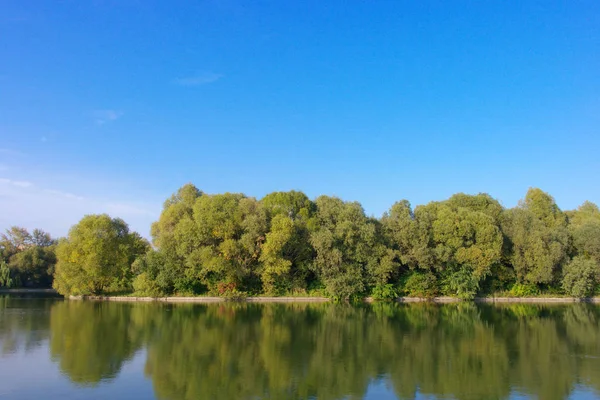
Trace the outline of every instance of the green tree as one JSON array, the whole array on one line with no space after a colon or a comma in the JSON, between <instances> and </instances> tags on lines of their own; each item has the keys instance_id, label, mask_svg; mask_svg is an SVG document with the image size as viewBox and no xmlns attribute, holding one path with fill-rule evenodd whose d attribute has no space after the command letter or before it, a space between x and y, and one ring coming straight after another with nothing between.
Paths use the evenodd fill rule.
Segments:
<instances>
[{"instance_id":1,"label":"green tree","mask_svg":"<svg viewBox=\"0 0 600 400\"><path fill-rule=\"evenodd\" d=\"M49 287L52 285L54 270L56 262L55 245L48 246L34 245L13 255L10 259L9 266L18 275L21 282L24 286L43 287Z\"/></svg>"},{"instance_id":2,"label":"green tree","mask_svg":"<svg viewBox=\"0 0 600 400\"><path fill-rule=\"evenodd\" d=\"M129 232L128 226L123 220L103 214L85 216L79 223L72 227L66 239L60 241L57 248L57 262L53 286L60 293L66 295L81 295L96 294L109 290L125 289L131 285L132 274L131 265L136 257L144 253L147 249L147 244L136 234Z\"/></svg>"},{"instance_id":3,"label":"green tree","mask_svg":"<svg viewBox=\"0 0 600 400\"><path fill-rule=\"evenodd\" d=\"M573 243L577 254L591 258L600 264L600 209L594 203L588 202L584 202L577 210L568 212L569 218L569 229L573 237Z\"/></svg>"},{"instance_id":4,"label":"green tree","mask_svg":"<svg viewBox=\"0 0 600 400\"><path fill-rule=\"evenodd\" d=\"M185 245L187 276L200 281L214 291L218 283L232 284L237 287L248 286L253 278L257 277L257 270L259 266L260 248L265 239L267 227L267 220L265 211L258 201L240 194L225 193L220 195L204 195L197 199L193 212L194 220L185 224L185 234L181 236L180 244Z\"/></svg>"},{"instance_id":5,"label":"green tree","mask_svg":"<svg viewBox=\"0 0 600 400\"><path fill-rule=\"evenodd\" d=\"M261 199L260 202L264 207L271 219L277 215L282 214L291 218L296 219L300 218L307 221L314 216L316 206L304 193L297 191L291 191L287 192L275 192L268 194Z\"/></svg>"},{"instance_id":6,"label":"green tree","mask_svg":"<svg viewBox=\"0 0 600 400\"><path fill-rule=\"evenodd\" d=\"M434 202L416 208L415 213L416 229L414 251L416 261L421 269L435 272L446 281L446 294L458 295L465 298L471 298L477 293L481 281L491 274L494 267L502 261L503 236L498 223L501 206L487 195L483 194L472 196L459 194L444 202Z\"/></svg>"},{"instance_id":7,"label":"green tree","mask_svg":"<svg viewBox=\"0 0 600 400\"><path fill-rule=\"evenodd\" d=\"M52 277L56 261L55 250L55 242L49 234L39 229L35 229L32 234L26 229L21 227L13 226L0 236L0 258L7 261L13 277L13 285L19 284L20 285L38 287L49 287L52 283Z\"/></svg>"},{"instance_id":8,"label":"green tree","mask_svg":"<svg viewBox=\"0 0 600 400\"><path fill-rule=\"evenodd\" d=\"M502 228L510 243L509 252L510 262L515 271L518 282L522 283L545 284L551 284L557 280L564 265L567 261L570 248L570 237L567 227L566 215L561 212L551 196L538 189L530 189L525 198L517 207L506 211L503 220Z\"/></svg>"},{"instance_id":9,"label":"green tree","mask_svg":"<svg viewBox=\"0 0 600 400\"><path fill-rule=\"evenodd\" d=\"M151 249L144 255L137 258L132 265L132 270L135 276L132 284L135 293L141 296L159 297L173 293L178 282L182 282L177 273L181 269L179 265L173 265L173 260L167 257L164 252Z\"/></svg>"},{"instance_id":10,"label":"green tree","mask_svg":"<svg viewBox=\"0 0 600 400\"><path fill-rule=\"evenodd\" d=\"M260 202L266 211L269 225L259 260L262 264L260 268L260 274L264 292L268 294L281 294L295 290L304 290L309 276L314 251L310 243L310 230L315 224L314 214L315 206L304 193L294 191L288 192L276 192L266 195Z\"/></svg>"},{"instance_id":11,"label":"green tree","mask_svg":"<svg viewBox=\"0 0 600 400\"><path fill-rule=\"evenodd\" d=\"M13 287L13 280L11 276L11 272L8 266L5 262L4 260L0 260L0 287L9 288Z\"/></svg>"},{"instance_id":12,"label":"green tree","mask_svg":"<svg viewBox=\"0 0 600 400\"><path fill-rule=\"evenodd\" d=\"M377 241L376 234L376 225L371 219L367 218L360 204L356 202L345 202L335 197L321 196L316 198L318 229L311 234L311 243L316 251L316 255L313 267L318 277L325 285L329 295L345 299L355 294L363 293L373 281L373 273L380 261L376 256Z\"/></svg>"},{"instance_id":13,"label":"green tree","mask_svg":"<svg viewBox=\"0 0 600 400\"><path fill-rule=\"evenodd\" d=\"M3 259L8 260L13 255L33 245L33 239L30 233L25 228L13 226L11 228L7 229L5 233L0 236L0 251Z\"/></svg>"},{"instance_id":14,"label":"green tree","mask_svg":"<svg viewBox=\"0 0 600 400\"><path fill-rule=\"evenodd\" d=\"M384 214L381 220L382 226L381 236L390 252L391 259L389 265L388 277L391 278L395 272L400 272L399 267L400 265L406 268L413 269L418 266L417 243L417 224L410 203L405 199L394 204L389 211Z\"/></svg>"},{"instance_id":15,"label":"green tree","mask_svg":"<svg viewBox=\"0 0 600 400\"><path fill-rule=\"evenodd\" d=\"M153 244L159 253L163 263L161 278L170 282L164 282L163 288L168 288L169 292L177 292L184 293L193 292L195 288L195 282L186 273L186 260L197 240L194 235L193 209L197 199L204 194L192 184L186 184L164 202L163 209L158 221L152 224L151 233Z\"/></svg>"},{"instance_id":16,"label":"green tree","mask_svg":"<svg viewBox=\"0 0 600 400\"><path fill-rule=\"evenodd\" d=\"M582 256L577 256L564 266L562 286L566 293L574 297L582 298L593 295L596 288L600 280L600 266L595 260Z\"/></svg>"}]
</instances>

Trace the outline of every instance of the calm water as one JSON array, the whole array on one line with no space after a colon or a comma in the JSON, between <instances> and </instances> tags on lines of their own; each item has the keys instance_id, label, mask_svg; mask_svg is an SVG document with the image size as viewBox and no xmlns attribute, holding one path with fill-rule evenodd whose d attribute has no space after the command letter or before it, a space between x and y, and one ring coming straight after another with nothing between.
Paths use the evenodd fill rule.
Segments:
<instances>
[{"instance_id":1,"label":"calm water","mask_svg":"<svg viewBox=\"0 0 600 400\"><path fill-rule=\"evenodd\" d=\"M471 304L437 305L396 305L380 304L358 308L340 305L249 305L245 304L195 305L136 304L73 302L54 299L0 297L0 399L228 399L549 399L600 399L600 307L586 304L541 306L532 305L480 306Z\"/></svg>"}]
</instances>

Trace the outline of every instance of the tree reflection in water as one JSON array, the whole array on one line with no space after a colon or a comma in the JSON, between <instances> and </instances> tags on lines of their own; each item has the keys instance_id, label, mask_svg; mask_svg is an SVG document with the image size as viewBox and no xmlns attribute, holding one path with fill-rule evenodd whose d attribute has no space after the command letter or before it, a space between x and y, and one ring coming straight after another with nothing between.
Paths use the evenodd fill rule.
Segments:
<instances>
[{"instance_id":1,"label":"tree reflection in water","mask_svg":"<svg viewBox=\"0 0 600 400\"><path fill-rule=\"evenodd\" d=\"M522 304L495 306L464 303L446 305L424 304L377 304L359 307L324 304L259 305L245 304L195 305L185 304L132 304L77 302L56 302L50 312L50 346L52 357L73 382L92 385L116 376L124 363L140 349L147 348L145 373L152 381L157 398L166 400L193 399L362 399L372 381L384 379L399 399L414 399L418 392L438 398L475 399L506 399L515 391L548 400L567 398L577 385L583 385L600 393L600 308L589 304L543 306ZM18 328L21 322L4 319L0 335Z\"/></svg>"}]
</instances>

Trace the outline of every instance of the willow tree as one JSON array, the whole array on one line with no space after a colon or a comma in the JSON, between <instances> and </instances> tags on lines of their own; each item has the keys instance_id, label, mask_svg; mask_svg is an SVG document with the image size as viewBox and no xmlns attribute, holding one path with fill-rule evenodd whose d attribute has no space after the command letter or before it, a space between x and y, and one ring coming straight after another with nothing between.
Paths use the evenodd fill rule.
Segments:
<instances>
[{"instance_id":1,"label":"willow tree","mask_svg":"<svg viewBox=\"0 0 600 400\"><path fill-rule=\"evenodd\" d=\"M225 193L217 195L204 195L198 198L193 209L193 221L186 222L178 243L185 248L186 256L186 275L194 279L198 279L212 290L216 290L219 283L234 287L251 286L259 264L260 248L265 239L267 224L266 214L259 202L242 194Z\"/></svg>"},{"instance_id":2,"label":"willow tree","mask_svg":"<svg viewBox=\"0 0 600 400\"><path fill-rule=\"evenodd\" d=\"M402 200L394 204L383 216L381 220L383 230L382 235L393 259L400 265L406 268L413 269L417 267L417 249L416 245L418 241L417 234L417 226L414 214L410 204L407 200ZM388 272L390 276L395 272L393 266Z\"/></svg>"},{"instance_id":3,"label":"willow tree","mask_svg":"<svg viewBox=\"0 0 600 400\"><path fill-rule=\"evenodd\" d=\"M600 281L600 210L596 204L586 201L576 210L567 212L569 220L569 230L573 238L574 252L575 256L564 268L562 286L565 291L571 295L577 297L583 297L593 295L598 288Z\"/></svg>"},{"instance_id":4,"label":"willow tree","mask_svg":"<svg viewBox=\"0 0 600 400\"><path fill-rule=\"evenodd\" d=\"M0 288L9 288L13 287L13 283L14 283L13 279L11 276L11 272L8 266L5 262L5 261L0 259Z\"/></svg>"},{"instance_id":5,"label":"willow tree","mask_svg":"<svg viewBox=\"0 0 600 400\"><path fill-rule=\"evenodd\" d=\"M570 248L570 237L567 227L567 219L565 214L560 210L551 196L537 188L533 188L528 191L524 200L515 208L506 210L503 220L502 226L510 244L510 262L514 269L518 282L534 284L551 284L557 280L563 267L568 260L568 255Z\"/></svg>"},{"instance_id":6,"label":"willow tree","mask_svg":"<svg viewBox=\"0 0 600 400\"><path fill-rule=\"evenodd\" d=\"M310 243L310 230L314 223L315 204L303 193L294 191L288 192L275 192L267 195L259 201L264 207L269 223L268 232L261 250L260 263L260 274L264 292L268 294L281 294L298 289L301 290L306 288L306 281L310 271L314 251Z\"/></svg>"},{"instance_id":7,"label":"willow tree","mask_svg":"<svg viewBox=\"0 0 600 400\"><path fill-rule=\"evenodd\" d=\"M592 259L600 264L600 210L597 205L588 201L582 204L577 210L569 212L569 229L573 237L574 245L575 249L578 254Z\"/></svg>"},{"instance_id":8,"label":"willow tree","mask_svg":"<svg viewBox=\"0 0 600 400\"><path fill-rule=\"evenodd\" d=\"M377 243L376 230L376 223L366 216L360 204L356 202L345 202L336 197L320 196L316 201L317 211L316 215L318 229L311 234L311 243L316 251L316 255L313 267L318 277L325 285L331 296L346 298L365 291L373 278L373 273L379 261L376 256Z\"/></svg>"},{"instance_id":9,"label":"willow tree","mask_svg":"<svg viewBox=\"0 0 600 400\"><path fill-rule=\"evenodd\" d=\"M134 232L130 232L128 226L123 220L103 214L101 215L87 215L77 224L71 228L66 239L61 240L57 247L57 262L53 287L60 293L64 295L84 295L100 293L109 289L113 290L126 289L130 286L132 277L131 266L135 258L145 253L148 248L147 242Z\"/></svg>"},{"instance_id":10,"label":"willow tree","mask_svg":"<svg viewBox=\"0 0 600 400\"><path fill-rule=\"evenodd\" d=\"M416 208L415 213L418 243L417 261L422 268L434 271L440 277L446 293L472 299L479 289L481 281L491 274L493 267L501 261L503 237L494 214L487 211L495 208L487 195L469 196L461 194L443 202L434 202Z\"/></svg>"}]
</instances>

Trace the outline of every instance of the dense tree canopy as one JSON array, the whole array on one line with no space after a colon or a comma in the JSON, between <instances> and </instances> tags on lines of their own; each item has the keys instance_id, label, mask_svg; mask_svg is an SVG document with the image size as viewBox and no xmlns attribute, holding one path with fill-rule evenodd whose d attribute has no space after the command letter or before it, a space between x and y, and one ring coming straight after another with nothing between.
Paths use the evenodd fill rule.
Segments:
<instances>
[{"instance_id":1,"label":"dense tree canopy","mask_svg":"<svg viewBox=\"0 0 600 400\"><path fill-rule=\"evenodd\" d=\"M165 201L160 217L151 227L152 248L136 233L130 233L125 221L105 215L84 217L59 244L43 231L13 227L0 237L0 260L6 264L0 273L4 285L47 286L51 284L56 264L54 287L65 294L86 294L110 291L134 291L137 295L155 296L208 294L228 296L257 295L323 295L341 299L371 295L378 299L390 299L400 295L426 296L445 295L469 299L477 295L501 293L517 296L545 293L591 296L600 291L600 208L588 201L575 210L562 212L551 195L532 187L515 208L506 208L488 194L456 194L445 200L412 207L407 200L398 201L379 219L366 215L360 203L322 195L313 201L300 191L273 192L258 200L240 193L208 194L187 183Z\"/></svg>"},{"instance_id":2,"label":"dense tree canopy","mask_svg":"<svg viewBox=\"0 0 600 400\"><path fill-rule=\"evenodd\" d=\"M146 252L148 245L137 233L130 233L128 226L123 220L103 214L85 216L78 224L72 227L67 238L60 241L57 248L57 263L53 286L60 293L66 295L96 294L109 290L123 290L129 287L131 280L131 266L136 257Z\"/></svg>"},{"instance_id":3,"label":"dense tree canopy","mask_svg":"<svg viewBox=\"0 0 600 400\"><path fill-rule=\"evenodd\" d=\"M27 229L19 227L13 226L0 236L0 260L8 264L8 268L11 280L13 286L38 287L51 287L56 262L55 249L55 240L47 233L39 229L35 229L31 234Z\"/></svg>"},{"instance_id":4,"label":"dense tree canopy","mask_svg":"<svg viewBox=\"0 0 600 400\"><path fill-rule=\"evenodd\" d=\"M594 203L586 202L578 210L562 212L550 195L533 187L516 207L507 209L488 194L473 195L458 193L446 200L433 202L413 208L407 200L398 201L379 219L367 216L359 203L347 202L335 197L320 196L314 202L299 191L269 193L259 201L240 194L207 195L188 183L168 200L159 219L152 227L154 249L136 264L137 293L169 294L209 292L221 295L232 290L277 295L313 292L339 298L373 294L378 298L395 296L400 294L426 296L441 294L469 299L476 295L502 290L521 295L546 290L579 296L593 294L598 286L600 258L600 211ZM584 265L586 274L576 274Z\"/></svg>"}]
</instances>

